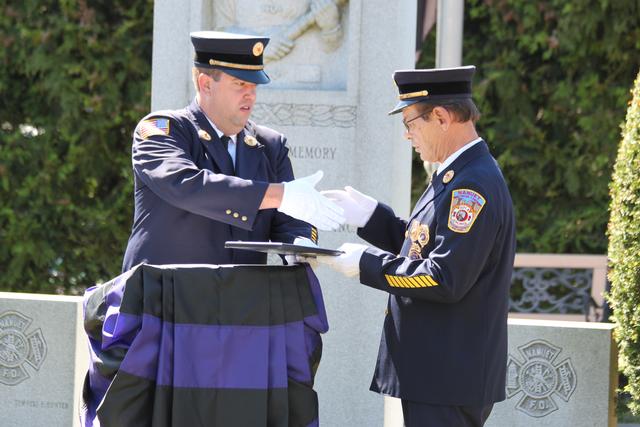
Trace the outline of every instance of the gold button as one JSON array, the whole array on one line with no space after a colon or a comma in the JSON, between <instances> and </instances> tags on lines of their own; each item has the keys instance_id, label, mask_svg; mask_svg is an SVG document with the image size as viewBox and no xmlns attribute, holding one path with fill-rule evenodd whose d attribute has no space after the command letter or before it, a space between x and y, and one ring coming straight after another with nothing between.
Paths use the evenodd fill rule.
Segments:
<instances>
[{"instance_id":1,"label":"gold button","mask_svg":"<svg viewBox=\"0 0 640 427\"><path fill-rule=\"evenodd\" d=\"M241 220L243 221L247 221L248 220L247 216L242 216Z\"/></svg>"},{"instance_id":2,"label":"gold button","mask_svg":"<svg viewBox=\"0 0 640 427\"><path fill-rule=\"evenodd\" d=\"M385 315L388 315L389 314L389 310L387 309L385 309Z\"/></svg>"},{"instance_id":3,"label":"gold button","mask_svg":"<svg viewBox=\"0 0 640 427\"><path fill-rule=\"evenodd\" d=\"M233 215L234 218L238 218L239 216L240 215L236 212L234 212Z\"/></svg>"},{"instance_id":4,"label":"gold button","mask_svg":"<svg viewBox=\"0 0 640 427\"><path fill-rule=\"evenodd\" d=\"M226 214L230 214L233 212L229 209L227 209L226 212Z\"/></svg>"}]
</instances>

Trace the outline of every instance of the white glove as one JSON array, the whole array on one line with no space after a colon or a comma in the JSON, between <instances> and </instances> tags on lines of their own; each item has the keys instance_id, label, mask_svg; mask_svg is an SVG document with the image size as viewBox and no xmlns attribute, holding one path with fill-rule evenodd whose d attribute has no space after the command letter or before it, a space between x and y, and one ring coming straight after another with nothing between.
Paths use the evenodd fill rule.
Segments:
<instances>
[{"instance_id":1,"label":"white glove","mask_svg":"<svg viewBox=\"0 0 640 427\"><path fill-rule=\"evenodd\" d=\"M312 224L321 230L334 230L344 223L343 209L319 193L314 187L323 177L323 171L317 171L315 174L289 182L284 182L284 192L280 207L277 210L290 216Z\"/></svg>"},{"instance_id":2,"label":"white glove","mask_svg":"<svg viewBox=\"0 0 640 427\"><path fill-rule=\"evenodd\" d=\"M298 255L286 255L285 259L288 265L291 265L301 263L307 263L314 269L318 267L317 256L309 257ZM299 236L294 239L293 244L310 247L318 247L318 245L308 238Z\"/></svg>"},{"instance_id":3,"label":"white glove","mask_svg":"<svg viewBox=\"0 0 640 427\"><path fill-rule=\"evenodd\" d=\"M352 243L345 243L337 249L345 253L336 257L327 256L317 257L320 264L325 264L348 277L352 277L358 275L360 271L359 265L363 252L369 247L365 245Z\"/></svg>"},{"instance_id":4,"label":"white glove","mask_svg":"<svg viewBox=\"0 0 640 427\"><path fill-rule=\"evenodd\" d=\"M321 194L328 198L344 210L345 221L347 224L359 227L364 227L370 219L378 204L375 199L360 192L349 186L345 186L345 190L332 190L320 192Z\"/></svg>"}]
</instances>

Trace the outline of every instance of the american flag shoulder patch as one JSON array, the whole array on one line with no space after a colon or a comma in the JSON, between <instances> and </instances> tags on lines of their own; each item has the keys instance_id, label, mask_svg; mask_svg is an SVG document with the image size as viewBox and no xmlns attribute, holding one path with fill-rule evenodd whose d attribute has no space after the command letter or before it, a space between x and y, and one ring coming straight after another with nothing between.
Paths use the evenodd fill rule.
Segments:
<instances>
[{"instance_id":1,"label":"american flag shoulder patch","mask_svg":"<svg viewBox=\"0 0 640 427\"><path fill-rule=\"evenodd\" d=\"M142 121L138 126L137 132L144 140L154 135L169 135L170 127L170 122L168 118L155 118L151 119L147 119Z\"/></svg>"}]
</instances>

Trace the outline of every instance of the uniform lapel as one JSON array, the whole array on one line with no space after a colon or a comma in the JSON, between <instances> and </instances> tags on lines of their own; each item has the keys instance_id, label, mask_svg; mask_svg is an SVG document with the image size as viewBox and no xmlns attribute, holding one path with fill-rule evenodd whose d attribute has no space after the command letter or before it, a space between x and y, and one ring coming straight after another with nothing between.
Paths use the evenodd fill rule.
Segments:
<instances>
[{"instance_id":1,"label":"uniform lapel","mask_svg":"<svg viewBox=\"0 0 640 427\"><path fill-rule=\"evenodd\" d=\"M245 179L252 179L256 177L256 172L263 158L264 145L258 142L255 136L255 131L251 122L248 122L245 128L237 135L236 158L236 175ZM255 143L255 145L250 145Z\"/></svg>"},{"instance_id":2,"label":"uniform lapel","mask_svg":"<svg viewBox=\"0 0 640 427\"><path fill-rule=\"evenodd\" d=\"M419 214L432 202L436 199L439 194L443 191L445 187L442 182L442 176L434 175L432 180L427 188L421 197L416 204L413 210L410 218L408 222L409 223Z\"/></svg>"},{"instance_id":3,"label":"uniform lapel","mask_svg":"<svg viewBox=\"0 0 640 427\"><path fill-rule=\"evenodd\" d=\"M195 99L188 108L194 119L194 122L198 128L199 139L209 154L220 170L221 173L233 176L234 174L234 168L231 159L227 150L220 140L215 130L213 129L204 113L199 106ZM201 130L206 132L209 135L210 139L203 138L201 134Z\"/></svg>"}]
</instances>

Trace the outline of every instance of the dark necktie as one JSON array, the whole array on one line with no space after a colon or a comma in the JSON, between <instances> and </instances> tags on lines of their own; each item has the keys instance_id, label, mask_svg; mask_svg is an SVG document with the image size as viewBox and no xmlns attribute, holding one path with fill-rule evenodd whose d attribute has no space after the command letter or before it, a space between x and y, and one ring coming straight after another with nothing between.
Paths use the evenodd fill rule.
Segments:
<instances>
[{"instance_id":1,"label":"dark necktie","mask_svg":"<svg viewBox=\"0 0 640 427\"><path fill-rule=\"evenodd\" d=\"M433 185L435 181L437 174L437 169L432 173L431 178L431 180L429 182L428 187L433 187Z\"/></svg>"},{"instance_id":2,"label":"dark necktie","mask_svg":"<svg viewBox=\"0 0 640 427\"><path fill-rule=\"evenodd\" d=\"M231 138L230 137L226 135L222 135L220 139L224 147L228 157L230 163L233 171L234 170L235 171L234 163L232 158L228 151L228 147L231 140Z\"/></svg>"}]
</instances>

